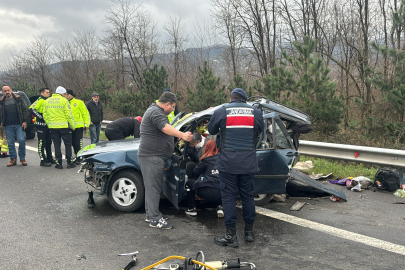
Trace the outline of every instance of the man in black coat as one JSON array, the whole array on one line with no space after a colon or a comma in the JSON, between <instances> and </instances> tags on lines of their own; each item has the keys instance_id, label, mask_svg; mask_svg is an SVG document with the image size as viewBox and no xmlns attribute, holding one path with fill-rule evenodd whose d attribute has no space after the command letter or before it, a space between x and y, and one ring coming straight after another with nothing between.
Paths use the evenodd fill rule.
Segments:
<instances>
[{"instance_id":1,"label":"man in black coat","mask_svg":"<svg viewBox=\"0 0 405 270\"><path fill-rule=\"evenodd\" d=\"M92 95L92 100L91 100L86 103L87 110L89 111L90 117L90 124L89 128L90 134L91 144L99 143L99 139L101 127L101 123L103 120L103 108L101 102L99 102L99 95L96 91Z\"/></svg>"},{"instance_id":2,"label":"man in black coat","mask_svg":"<svg viewBox=\"0 0 405 270\"><path fill-rule=\"evenodd\" d=\"M135 139L136 138L140 138L140 126L142 121L142 117L138 116L139 117L131 118L120 118L114 121L109 124L108 125L105 130L105 134L109 141L117 140L121 140L125 139L125 138L133 135Z\"/></svg>"}]
</instances>

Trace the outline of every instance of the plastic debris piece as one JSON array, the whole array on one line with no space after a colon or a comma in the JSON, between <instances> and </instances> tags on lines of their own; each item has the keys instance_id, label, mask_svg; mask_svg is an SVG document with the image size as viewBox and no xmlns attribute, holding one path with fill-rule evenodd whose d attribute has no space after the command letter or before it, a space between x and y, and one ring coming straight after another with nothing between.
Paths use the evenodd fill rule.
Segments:
<instances>
[{"instance_id":1,"label":"plastic debris piece","mask_svg":"<svg viewBox=\"0 0 405 270\"><path fill-rule=\"evenodd\" d=\"M301 202L297 201L290 209L292 211L298 211L306 204L305 202Z\"/></svg>"},{"instance_id":2,"label":"plastic debris piece","mask_svg":"<svg viewBox=\"0 0 405 270\"><path fill-rule=\"evenodd\" d=\"M332 195L330 198L330 200L336 202L340 202L341 200L341 199L337 197Z\"/></svg>"}]
</instances>

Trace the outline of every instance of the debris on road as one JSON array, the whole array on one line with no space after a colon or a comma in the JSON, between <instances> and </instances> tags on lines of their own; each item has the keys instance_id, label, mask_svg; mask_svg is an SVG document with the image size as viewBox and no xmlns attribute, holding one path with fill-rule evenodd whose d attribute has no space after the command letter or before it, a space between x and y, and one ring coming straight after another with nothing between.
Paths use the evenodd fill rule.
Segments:
<instances>
[{"instance_id":1,"label":"debris on road","mask_svg":"<svg viewBox=\"0 0 405 270\"><path fill-rule=\"evenodd\" d=\"M85 259L86 259L86 258L85 254L80 254L82 255L77 255L75 256L79 259L77 260Z\"/></svg>"},{"instance_id":2,"label":"debris on road","mask_svg":"<svg viewBox=\"0 0 405 270\"><path fill-rule=\"evenodd\" d=\"M306 204L305 202L301 202L297 201L290 209L292 211L298 211Z\"/></svg>"},{"instance_id":3,"label":"debris on road","mask_svg":"<svg viewBox=\"0 0 405 270\"><path fill-rule=\"evenodd\" d=\"M336 202L340 202L341 200L341 199L337 197L332 195L330 198L330 200Z\"/></svg>"},{"instance_id":4,"label":"debris on road","mask_svg":"<svg viewBox=\"0 0 405 270\"><path fill-rule=\"evenodd\" d=\"M405 190L401 189L397 189L399 190L396 190L393 194L398 197L405 197Z\"/></svg>"},{"instance_id":5,"label":"debris on road","mask_svg":"<svg viewBox=\"0 0 405 270\"><path fill-rule=\"evenodd\" d=\"M308 170L314 168L312 161L308 160L309 161L301 162L297 162L295 166L293 167L296 169L302 171L304 170Z\"/></svg>"},{"instance_id":6,"label":"debris on road","mask_svg":"<svg viewBox=\"0 0 405 270\"><path fill-rule=\"evenodd\" d=\"M272 195L272 201L279 202L285 202L286 200L286 195L284 194L276 194Z\"/></svg>"}]
</instances>

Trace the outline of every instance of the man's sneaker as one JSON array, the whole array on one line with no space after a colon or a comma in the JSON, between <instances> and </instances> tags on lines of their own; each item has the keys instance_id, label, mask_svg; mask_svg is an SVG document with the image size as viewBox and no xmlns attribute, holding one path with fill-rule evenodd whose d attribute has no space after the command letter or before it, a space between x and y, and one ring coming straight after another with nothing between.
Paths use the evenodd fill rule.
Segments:
<instances>
[{"instance_id":1,"label":"man's sneaker","mask_svg":"<svg viewBox=\"0 0 405 270\"><path fill-rule=\"evenodd\" d=\"M193 216L197 216L197 213L196 208L192 208L194 209L189 209L185 211L186 215Z\"/></svg>"},{"instance_id":2,"label":"man's sneaker","mask_svg":"<svg viewBox=\"0 0 405 270\"><path fill-rule=\"evenodd\" d=\"M223 207L220 205L219 205L216 210L217 210L217 216L222 218L223 217L224 217Z\"/></svg>"},{"instance_id":3,"label":"man's sneaker","mask_svg":"<svg viewBox=\"0 0 405 270\"><path fill-rule=\"evenodd\" d=\"M59 169L63 169L63 168L62 164L58 164L60 163L56 164L55 168Z\"/></svg>"},{"instance_id":4,"label":"man's sneaker","mask_svg":"<svg viewBox=\"0 0 405 270\"><path fill-rule=\"evenodd\" d=\"M163 229L172 229L172 225L164 220L163 218L162 218L157 221L150 221L150 222L149 226L154 228Z\"/></svg>"},{"instance_id":5,"label":"man's sneaker","mask_svg":"<svg viewBox=\"0 0 405 270\"><path fill-rule=\"evenodd\" d=\"M168 220L170 218L166 215L162 215L162 217L164 220ZM150 222L151 220L147 217L146 216L145 222L151 223Z\"/></svg>"},{"instance_id":6,"label":"man's sneaker","mask_svg":"<svg viewBox=\"0 0 405 270\"><path fill-rule=\"evenodd\" d=\"M53 165L49 163L48 164L45 160L41 160L40 165L41 166L46 167L50 167Z\"/></svg>"},{"instance_id":7,"label":"man's sneaker","mask_svg":"<svg viewBox=\"0 0 405 270\"><path fill-rule=\"evenodd\" d=\"M68 169L73 168L74 168L77 166L73 163L68 163L67 166Z\"/></svg>"}]
</instances>

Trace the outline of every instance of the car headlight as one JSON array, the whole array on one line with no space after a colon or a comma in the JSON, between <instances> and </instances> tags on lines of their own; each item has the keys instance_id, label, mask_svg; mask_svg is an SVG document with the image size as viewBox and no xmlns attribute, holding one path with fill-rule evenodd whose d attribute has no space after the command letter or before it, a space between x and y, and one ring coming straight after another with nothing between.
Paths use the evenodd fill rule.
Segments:
<instances>
[{"instance_id":1,"label":"car headlight","mask_svg":"<svg viewBox=\"0 0 405 270\"><path fill-rule=\"evenodd\" d=\"M109 171L110 169L110 165L105 163L94 162L93 164L94 164L93 170L96 171Z\"/></svg>"}]
</instances>

